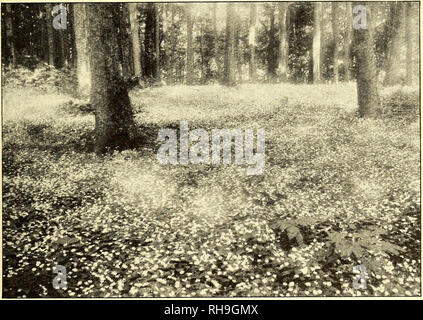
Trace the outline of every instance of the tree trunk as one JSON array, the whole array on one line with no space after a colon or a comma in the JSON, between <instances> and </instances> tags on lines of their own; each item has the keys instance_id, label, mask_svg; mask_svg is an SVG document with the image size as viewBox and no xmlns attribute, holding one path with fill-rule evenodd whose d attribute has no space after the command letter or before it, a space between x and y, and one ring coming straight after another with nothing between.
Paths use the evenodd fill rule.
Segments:
<instances>
[{"instance_id":1,"label":"tree trunk","mask_svg":"<svg viewBox=\"0 0 423 320\"><path fill-rule=\"evenodd\" d=\"M332 2L332 18L331 16L332 24L332 28L334 45L333 60L333 79L334 83L338 83L339 81L339 52L340 54L339 36L338 17L340 14L339 5L340 4L336 2Z\"/></svg>"},{"instance_id":2,"label":"tree trunk","mask_svg":"<svg viewBox=\"0 0 423 320\"><path fill-rule=\"evenodd\" d=\"M114 9L115 7L114 16L114 22L118 29L117 37L118 41L117 44L120 57L121 71L124 78L128 79L131 75L131 66L132 62L131 55L131 50L129 50L129 41L130 43L128 32L128 21L129 13L126 6L123 4L114 3Z\"/></svg>"},{"instance_id":3,"label":"tree trunk","mask_svg":"<svg viewBox=\"0 0 423 320\"><path fill-rule=\"evenodd\" d=\"M158 3L154 3L155 17L155 76L156 80L160 81L160 22L159 5Z\"/></svg>"},{"instance_id":4,"label":"tree trunk","mask_svg":"<svg viewBox=\"0 0 423 320\"><path fill-rule=\"evenodd\" d=\"M279 65L278 69L279 77L279 81L283 82L287 80L288 64L288 44L287 29L286 25L287 17L288 3L282 1L279 5L279 38L280 42L279 49Z\"/></svg>"},{"instance_id":5,"label":"tree trunk","mask_svg":"<svg viewBox=\"0 0 423 320\"><path fill-rule=\"evenodd\" d=\"M255 3L250 3L250 14L249 37L249 54L250 52L249 61L249 76L250 82L256 82L257 80L256 54L256 36L257 14L257 4Z\"/></svg>"},{"instance_id":6,"label":"tree trunk","mask_svg":"<svg viewBox=\"0 0 423 320\"><path fill-rule=\"evenodd\" d=\"M390 15L388 23L390 23L391 31L391 41L388 52L388 57L387 59L385 83L387 85L394 85L402 82L401 79L401 48L404 43L404 32L402 32L404 25L403 21L404 13L404 3L400 2L391 2L390 5Z\"/></svg>"},{"instance_id":7,"label":"tree trunk","mask_svg":"<svg viewBox=\"0 0 423 320\"><path fill-rule=\"evenodd\" d=\"M52 4L47 4L45 5L46 11L46 20L47 26L48 46L48 54L49 60L48 60L50 65L55 66L55 52L54 39L53 22L53 18L52 14L53 6Z\"/></svg>"},{"instance_id":8,"label":"tree trunk","mask_svg":"<svg viewBox=\"0 0 423 320\"><path fill-rule=\"evenodd\" d=\"M413 81L413 74L412 70L413 66L413 57L412 53L413 49L413 39L411 27L412 17L412 8L410 3L405 3L406 8L405 17L405 26L406 48L406 80L405 78L406 85L412 85Z\"/></svg>"},{"instance_id":9,"label":"tree trunk","mask_svg":"<svg viewBox=\"0 0 423 320\"><path fill-rule=\"evenodd\" d=\"M376 64L376 60L371 29L371 16L370 7L366 4L367 28L365 29L353 29L355 56L357 67L357 88L359 112L361 118L373 118L377 116L380 108L380 102L378 94ZM353 5L363 5L362 1L357 3Z\"/></svg>"},{"instance_id":10,"label":"tree trunk","mask_svg":"<svg viewBox=\"0 0 423 320\"><path fill-rule=\"evenodd\" d=\"M203 23L204 22L200 21L200 59L201 63L200 67L201 71L201 82L204 83L205 83L206 79L205 80L204 62L204 56L203 39Z\"/></svg>"},{"instance_id":11,"label":"tree trunk","mask_svg":"<svg viewBox=\"0 0 423 320\"><path fill-rule=\"evenodd\" d=\"M219 50L219 41L217 27L217 3L213 3L213 29L214 49L214 57L216 65L217 71L217 78L219 79L221 75L220 53Z\"/></svg>"},{"instance_id":12,"label":"tree trunk","mask_svg":"<svg viewBox=\"0 0 423 320\"><path fill-rule=\"evenodd\" d=\"M321 82L321 70L320 66L321 60L321 26L322 6L322 2L314 2L314 18L313 41L313 46L312 50L313 54L312 58L313 64L313 83L317 84Z\"/></svg>"},{"instance_id":13,"label":"tree trunk","mask_svg":"<svg viewBox=\"0 0 423 320\"><path fill-rule=\"evenodd\" d=\"M90 68L90 63L88 55L88 30L87 25L88 25L86 8L86 4L82 3L73 3L74 19L74 24L75 38L77 61L78 94L83 97L88 96L91 87Z\"/></svg>"},{"instance_id":14,"label":"tree trunk","mask_svg":"<svg viewBox=\"0 0 423 320\"><path fill-rule=\"evenodd\" d=\"M17 63L16 56L16 52L13 27L12 14L11 4L6 4L6 36L8 45L9 45L11 57L11 64L14 68L15 67Z\"/></svg>"},{"instance_id":15,"label":"tree trunk","mask_svg":"<svg viewBox=\"0 0 423 320\"><path fill-rule=\"evenodd\" d=\"M145 62L143 66L145 65L144 70L146 76L152 78L156 79L157 77L156 71L158 70L156 65L157 61L156 54L157 56L157 50L156 39L157 41L156 33L157 25L156 20L157 20L155 3L147 3L145 9L146 13L145 30L145 37L144 41L145 49L145 56L144 58Z\"/></svg>"},{"instance_id":16,"label":"tree trunk","mask_svg":"<svg viewBox=\"0 0 423 320\"><path fill-rule=\"evenodd\" d=\"M186 58L186 84L188 85L192 85L193 83L193 79L194 73L193 69L194 63L193 40L193 23L191 9L191 5L187 4L186 10L187 28L187 37Z\"/></svg>"},{"instance_id":17,"label":"tree trunk","mask_svg":"<svg viewBox=\"0 0 423 320\"><path fill-rule=\"evenodd\" d=\"M275 45L276 41L275 15L273 10L269 12L270 18L270 26L268 34L268 38L267 59L268 77L268 81L271 82L275 81L277 77L278 60L277 53L277 49Z\"/></svg>"},{"instance_id":18,"label":"tree trunk","mask_svg":"<svg viewBox=\"0 0 423 320\"><path fill-rule=\"evenodd\" d=\"M351 17L352 13L352 9L351 2L346 2L346 15L347 19L346 26L346 33L344 43L344 55L343 59L345 72L345 81L350 81L352 77L351 76L351 62L350 58L351 46L352 36L353 38L352 22Z\"/></svg>"},{"instance_id":19,"label":"tree trunk","mask_svg":"<svg viewBox=\"0 0 423 320\"><path fill-rule=\"evenodd\" d=\"M109 3L96 4L90 3L86 4L87 11L90 54L90 61L92 82L91 91L91 103L95 109L95 129L96 135L95 148L95 152L99 154L116 149L122 149L130 145L130 130L133 125L133 119L127 87L123 83L118 74L119 54L116 49L117 47L117 29L113 22L114 11L116 7Z\"/></svg>"},{"instance_id":20,"label":"tree trunk","mask_svg":"<svg viewBox=\"0 0 423 320\"><path fill-rule=\"evenodd\" d=\"M139 29L138 14L138 10L137 3L127 3L128 7L130 19L131 38L133 55L134 75L138 77L141 76L142 69L141 68L141 53L140 38Z\"/></svg>"},{"instance_id":21,"label":"tree trunk","mask_svg":"<svg viewBox=\"0 0 423 320\"><path fill-rule=\"evenodd\" d=\"M234 16L235 18L234 11L234 3L230 2L231 3L227 3L226 22L226 39L225 48L224 71L224 84L228 86L234 86L236 83L235 79L234 64Z\"/></svg>"},{"instance_id":22,"label":"tree trunk","mask_svg":"<svg viewBox=\"0 0 423 320\"><path fill-rule=\"evenodd\" d=\"M240 34L241 22L238 16L236 16L234 24L234 29L235 27L234 34L235 40L234 48L235 52L234 52L236 68L237 68L237 75L235 78L238 83L242 83L242 55L240 45L241 40L240 38Z\"/></svg>"}]
</instances>

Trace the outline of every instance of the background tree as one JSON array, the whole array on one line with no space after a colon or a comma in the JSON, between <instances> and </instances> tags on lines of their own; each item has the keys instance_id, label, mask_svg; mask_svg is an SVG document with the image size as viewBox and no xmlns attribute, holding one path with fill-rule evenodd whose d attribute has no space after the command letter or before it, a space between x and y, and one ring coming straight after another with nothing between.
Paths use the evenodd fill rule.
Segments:
<instances>
[{"instance_id":1,"label":"background tree","mask_svg":"<svg viewBox=\"0 0 423 320\"><path fill-rule=\"evenodd\" d=\"M333 79L336 84L339 80L339 65L340 45L340 37L339 32L338 17L340 14L340 10L339 8L340 4L336 2L332 2L332 29L334 46L333 55Z\"/></svg>"},{"instance_id":2,"label":"background tree","mask_svg":"<svg viewBox=\"0 0 423 320\"><path fill-rule=\"evenodd\" d=\"M187 37L186 58L186 82L188 85L192 85L194 80L194 74L193 70L194 64L193 38L193 20L191 11L191 7L189 4L186 10L187 32Z\"/></svg>"},{"instance_id":3,"label":"background tree","mask_svg":"<svg viewBox=\"0 0 423 320\"><path fill-rule=\"evenodd\" d=\"M91 86L90 69L90 63L88 53L88 25L86 8L86 4L82 3L73 4L73 8L75 24L74 31L75 29L75 37L77 60L77 72L78 90L78 94L82 96L87 96L90 91Z\"/></svg>"},{"instance_id":4,"label":"background tree","mask_svg":"<svg viewBox=\"0 0 423 320\"><path fill-rule=\"evenodd\" d=\"M408 3L405 3L405 27L406 49L406 76L405 83L408 85L412 85L413 81L413 75L412 71L413 65L413 36L411 27L412 23L411 24L413 12L412 4Z\"/></svg>"},{"instance_id":5,"label":"background tree","mask_svg":"<svg viewBox=\"0 0 423 320\"><path fill-rule=\"evenodd\" d=\"M313 44L312 48L313 56L312 54L313 68L313 83L321 83L321 70L320 66L321 60L321 24L322 6L322 2L314 2L314 13Z\"/></svg>"},{"instance_id":6,"label":"background tree","mask_svg":"<svg viewBox=\"0 0 423 320\"><path fill-rule=\"evenodd\" d=\"M224 79L223 83L228 86L233 86L237 83L235 82L234 61L234 21L235 17L234 10L234 3L227 3L226 20L226 39L225 48L224 71Z\"/></svg>"},{"instance_id":7,"label":"background tree","mask_svg":"<svg viewBox=\"0 0 423 320\"><path fill-rule=\"evenodd\" d=\"M345 30L344 49L344 55L343 59L344 69L345 76L344 77L346 81L350 81L352 77L351 76L351 48L350 50L353 34L351 17L352 13L352 7L351 2L347 2L345 3L346 15L346 21L345 25L346 31Z\"/></svg>"},{"instance_id":8,"label":"background tree","mask_svg":"<svg viewBox=\"0 0 423 320\"><path fill-rule=\"evenodd\" d=\"M127 3L128 7L130 19L131 37L132 49L134 72L134 76L141 76L142 69L141 64L141 47L140 40L139 23L138 16L139 12L137 3Z\"/></svg>"},{"instance_id":9,"label":"background tree","mask_svg":"<svg viewBox=\"0 0 423 320\"><path fill-rule=\"evenodd\" d=\"M16 53L14 35L13 26L12 15L12 11L11 4L6 4L6 29L7 41L9 45L10 50L11 62L12 66L16 67Z\"/></svg>"},{"instance_id":10,"label":"background tree","mask_svg":"<svg viewBox=\"0 0 423 320\"><path fill-rule=\"evenodd\" d=\"M256 49L256 38L257 16L257 4L255 3L250 3L250 9L249 32L249 76L250 82L256 82L257 78L256 53L255 54Z\"/></svg>"},{"instance_id":11,"label":"background tree","mask_svg":"<svg viewBox=\"0 0 423 320\"><path fill-rule=\"evenodd\" d=\"M46 24L47 28L48 44L48 57L49 57L48 61L50 65L55 66L55 48L54 43L53 22L53 15L52 17L53 5L51 4L46 4L45 8L46 12Z\"/></svg>"},{"instance_id":12,"label":"background tree","mask_svg":"<svg viewBox=\"0 0 423 320\"><path fill-rule=\"evenodd\" d=\"M390 43L388 49L388 54L386 62L386 73L385 84L390 85L397 84L401 82L401 51L402 47L405 43L404 39L405 35L404 29L405 7L405 3L397 1L389 3L390 7L389 26L391 34L390 35Z\"/></svg>"},{"instance_id":13,"label":"background tree","mask_svg":"<svg viewBox=\"0 0 423 320\"><path fill-rule=\"evenodd\" d=\"M355 53L354 51L357 68L357 88L359 111L360 117L367 118L376 117L379 111L380 105L378 90L378 85L376 67L376 59L374 51L374 47L371 24L372 24L372 17L370 7L366 5L367 28L354 28L353 32ZM363 5L362 1L352 4L355 5Z\"/></svg>"},{"instance_id":14,"label":"background tree","mask_svg":"<svg viewBox=\"0 0 423 320\"><path fill-rule=\"evenodd\" d=\"M286 81L287 77L288 67L288 48L287 27L286 22L289 3L284 2L280 2L279 5L279 45L279 68L278 66L279 79L281 82Z\"/></svg>"}]
</instances>

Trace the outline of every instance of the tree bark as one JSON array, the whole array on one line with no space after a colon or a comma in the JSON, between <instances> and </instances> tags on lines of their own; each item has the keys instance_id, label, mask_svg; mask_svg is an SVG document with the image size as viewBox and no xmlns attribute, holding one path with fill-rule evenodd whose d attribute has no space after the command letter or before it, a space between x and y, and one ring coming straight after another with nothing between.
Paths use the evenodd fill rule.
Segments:
<instances>
[{"instance_id":1,"label":"tree bark","mask_svg":"<svg viewBox=\"0 0 423 320\"><path fill-rule=\"evenodd\" d=\"M378 92L378 86L376 67L376 59L374 49L371 27L372 24L370 6L366 4L367 28L363 29L354 29L353 33L354 39L355 57L357 66L357 88L359 112L360 117L365 118L373 118L377 116L380 108L380 102ZM353 5L363 5L362 1L357 3Z\"/></svg>"},{"instance_id":2,"label":"tree bark","mask_svg":"<svg viewBox=\"0 0 423 320\"><path fill-rule=\"evenodd\" d=\"M229 2L231 3L227 3L226 22L226 39L225 48L224 71L224 84L228 86L234 86L236 83L235 79L234 64L234 16L235 18L234 11L234 3Z\"/></svg>"},{"instance_id":3,"label":"tree bark","mask_svg":"<svg viewBox=\"0 0 423 320\"><path fill-rule=\"evenodd\" d=\"M158 3L154 3L155 17L155 76L156 80L160 80L160 22L159 5Z\"/></svg>"},{"instance_id":4,"label":"tree bark","mask_svg":"<svg viewBox=\"0 0 423 320\"><path fill-rule=\"evenodd\" d=\"M138 8L137 3L128 3L128 7L130 19L131 38L133 55L134 75L138 77L141 76L142 69L141 64L141 55L140 36L139 31L138 12Z\"/></svg>"},{"instance_id":5,"label":"tree bark","mask_svg":"<svg viewBox=\"0 0 423 320\"><path fill-rule=\"evenodd\" d=\"M48 60L50 65L55 66L55 54L54 37L53 24L52 26L53 20L52 12L53 8L53 4L47 4L45 5L46 13L47 32L48 40L48 55L49 59Z\"/></svg>"},{"instance_id":6,"label":"tree bark","mask_svg":"<svg viewBox=\"0 0 423 320\"><path fill-rule=\"evenodd\" d=\"M217 71L217 78L219 79L221 75L220 53L219 48L219 41L217 27L217 3L215 3L214 2L212 11L213 19L213 29L214 49L214 57L216 65Z\"/></svg>"},{"instance_id":7,"label":"tree bark","mask_svg":"<svg viewBox=\"0 0 423 320\"><path fill-rule=\"evenodd\" d=\"M332 28L334 45L333 60L333 79L334 83L338 83L339 81L339 55L340 51L339 38L339 34L338 17L340 14L339 5L340 4L336 2L332 2L332 18L331 16L332 24Z\"/></svg>"},{"instance_id":8,"label":"tree bark","mask_svg":"<svg viewBox=\"0 0 423 320\"><path fill-rule=\"evenodd\" d=\"M249 76L250 82L254 82L253 83L257 81L257 77L256 54L256 37L257 15L257 4L255 3L250 3L250 13L249 36Z\"/></svg>"},{"instance_id":9,"label":"tree bark","mask_svg":"<svg viewBox=\"0 0 423 320\"><path fill-rule=\"evenodd\" d=\"M17 65L16 52L15 42L14 37L12 14L11 4L6 4L6 36L8 45L9 45L11 57L11 64L14 68Z\"/></svg>"},{"instance_id":10,"label":"tree bark","mask_svg":"<svg viewBox=\"0 0 423 320\"><path fill-rule=\"evenodd\" d=\"M279 38L280 42L279 49L279 65L278 69L279 77L279 81L283 82L287 80L288 64L288 45L287 28L286 23L287 19L288 3L282 1L279 5Z\"/></svg>"},{"instance_id":11,"label":"tree bark","mask_svg":"<svg viewBox=\"0 0 423 320\"><path fill-rule=\"evenodd\" d=\"M321 60L321 24L322 6L322 2L314 2L314 22L312 51L313 71L313 83L317 84L321 82L321 70L320 66Z\"/></svg>"},{"instance_id":12,"label":"tree bark","mask_svg":"<svg viewBox=\"0 0 423 320\"><path fill-rule=\"evenodd\" d=\"M191 5L187 4L186 10L187 28L187 37L186 58L186 84L188 85L192 85L194 80L193 75L194 77L193 70L194 63L193 40L193 23L191 9Z\"/></svg>"},{"instance_id":13,"label":"tree bark","mask_svg":"<svg viewBox=\"0 0 423 320\"><path fill-rule=\"evenodd\" d=\"M412 17L412 8L410 3L405 3L406 8L405 17L405 26L406 48L406 80L405 78L406 85L412 85L413 81L413 74L412 70L413 66L413 57L412 53L413 49L413 39L411 27Z\"/></svg>"},{"instance_id":14,"label":"tree bark","mask_svg":"<svg viewBox=\"0 0 423 320\"><path fill-rule=\"evenodd\" d=\"M130 130L133 125L133 117L127 87L122 81L118 74L119 54L116 49L117 47L117 32L116 27L113 22L113 18L115 7L109 3L96 4L90 3L86 4L87 12L89 40L90 51L89 49L92 82L90 98L95 111L95 134L96 132L95 151L98 155L115 149L122 149L130 146Z\"/></svg>"},{"instance_id":15,"label":"tree bark","mask_svg":"<svg viewBox=\"0 0 423 320\"><path fill-rule=\"evenodd\" d=\"M387 59L385 83L387 85L393 85L401 83L401 48L404 43L404 38L405 34L401 31L404 30L404 3L398 1L390 3L390 15L388 23L390 23L391 31L391 41L388 52L388 57Z\"/></svg>"},{"instance_id":16,"label":"tree bark","mask_svg":"<svg viewBox=\"0 0 423 320\"><path fill-rule=\"evenodd\" d=\"M351 76L351 62L350 58L351 46L352 36L353 38L352 22L351 18L352 12L352 7L351 2L346 2L346 15L347 19L346 26L346 31L344 43L344 55L343 59L345 71L345 79L346 81L350 81L352 77Z\"/></svg>"},{"instance_id":17,"label":"tree bark","mask_svg":"<svg viewBox=\"0 0 423 320\"><path fill-rule=\"evenodd\" d=\"M86 4L82 3L73 4L74 17L75 45L76 43L77 67L78 91L79 96L85 97L89 94L91 86L90 67L90 63L88 53L88 25L86 8Z\"/></svg>"}]
</instances>

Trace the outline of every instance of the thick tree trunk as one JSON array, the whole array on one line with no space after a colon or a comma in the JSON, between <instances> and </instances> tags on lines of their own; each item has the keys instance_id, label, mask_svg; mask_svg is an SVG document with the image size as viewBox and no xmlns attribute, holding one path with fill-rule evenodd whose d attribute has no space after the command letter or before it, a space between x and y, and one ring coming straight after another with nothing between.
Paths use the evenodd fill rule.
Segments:
<instances>
[{"instance_id":1,"label":"thick tree trunk","mask_svg":"<svg viewBox=\"0 0 423 320\"><path fill-rule=\"evenodd\" d=\"M187 4L186 10L187 28L187 37L186 58L186 83L187 85L191 85L193 84L194 76L193 72L194 73L193 69L194 63L193 41L193 23L191 9L191 5Z\"/></svg>"},{"instance_id":2,"label":"thick tree trunk","mask_svg":"<svg viewBox=\"0 0 423 320\"><path fill-rule=\"evenodd\" d=\"M279 49L279 63L278 69L279 77L279 81L283 82L287 80L288 64L288 45L287 28L286 23L287 19L288 3L282 1L279 5L279 38L280 42Z\"/></svg>"},{"instance_id":3,"label":"thick tree trunk","mask_svg":"<svg viewBox=\"0 0 423 320\"><path fill-rule=\"evenodd\" d=\"M355 56L357 67L357 88L359 112L361 118L373 118L377 116L380 108L380 102L378 94L378 86L376 67L376 60L371 29L371 23L372 25L370 7L366 4L367 20L367 28L363 29L353 29ZM357 3L353 5L363 5L362 1Z\"/></svg>"},{"instance_id":4,"label":"thick tree trunk","mask_svg":"<svg viewBox=\"0 0 423 320\"><path fill-rule=\"evenodd\" d=\"M250 12L249 35L249 55L250 53L249 60L249 76L250 82L254 82L253 83L257 81L257 77L256 54L256 36L257 14L257 4L255 3L250 3Z\"/></svg>"},{"instance_id":5,"label":"thick tree trunk","mask_svg":"<svg viewBox=\"0 0 423 320\"><path fill-rule=\"evenodd\" d=\"M131 39L132 45L133 57L134 75L140 77L142 72L141 61L141 53L140 38L139 29L138 14L138 10L137 3L128 3L128 7L130 19Z\"/></svg>"},{"instance_id":6,"label":"thick tree trunk","mask_svg":"<svg viewBox=\"0 0 423 320\"><path fill-rule=\"evenodd\" d=\"M339 79L339 55L340 51L339 36L338 17L340 14L339 5L340 4L336 2L332 2L332 18L331 16L332 24L332 29L334 45L333 60L333 79L334 83L338 83Z\"/></svg>"},{"instance_id":7,"label":"thick tree trunk","mask_svg":"<svg viewBox=\"0 0 423 320\"><path fill-rule=\"evenodd\" d=\"M346 2L346 14L347 20L346 27L346 31L344 43L344 55L343 59L345 72L345 81L350 81L352 77L351 76L351 62L350 58L351 46L352 36L353 38L352 22L351 18L352 12L352 7L351 2Z\"/></svg>"},{"instance_id":8,"label":"thick tree trunk","mask_svg":"<svg viewBox=\"0 0 423 320\"><path fill-rule=\"evenodd\" d=\"M406 47L406 80L405 78L406 85L412 85L413 81L413 74L412 70L413 66L413 53L412 55L413 47L413 39L411 27L412 17L412 8L410 3L405 3L406 8L405 15L405 19L406 19L405 23L405 27Z\"/></svg>"},{"instance_id":9,"label":"thick tree trunk","mask_svg":"<svg viewBox=\"0 0 423 320\"><path fill-rule=\"evenodd\" d=\"M226 39L225 48L224 71L224 84L228 86L234 86L236 83L235 79L234 64L234 20L235 16L234 11L234 3L227 3L226 22Z\"/></svg>"},{"instance_id":10,"label":"thick tree trunk","mask_svg":"<svg viewBox=\"0 0 423 320\"><path fill-rule=\"evenodd\" d=\"M14 37L12 14L11 4L6 4L6 36L8 45L10 49L11 59L11 64L14 68L15 67L17 63L16 55L16 51Z\"/></svg>"},{"instance_id":11,"label":"thick tree trunk","mask_svg":"<svg viewBox=\"0 0 423 320\"><path fill-rule=\"evenodd\" d=\"M313 39L312 50L313 72L313 83L317 84L321 82L321 70L320 66L321 60L321 26L322 6L322 2L314 2L314 18Z\"/></svg>"},{"instance_id":12,"label":"thick tree trunk","mask_svg":"<svg viewBox=\"0 0 423 320\"><path fill-rule=\"evenodd\" d=\"M127 148L130 144L130 130L133 125L133 118L127 88L120 78L118 73L119 55L117 51L117 32L116 27L113 22L113 17L115 8L113 4L105 3L100 4L86 3L87 13L90 51L90 61L92 82L91 91L91 103L95 109L96 136L95 147L96 153L100 154L111 150Z\"/></svg>"},{"instance_id":13,"label":"thick tree trunk","mask_svg":"<svg viewBox=\"0 0 423 320\"><path fill-rule=\"evenodd\" d=\"M132 62L131 55L131 51L129 48L129 44L128 23L129 13L126 6L123 4L114 3L114 9L115 7L114 16L114 22L118 29L117 37L118 41L117 44L120 57L121 70L123 77L127 79L131 76L131 66Z\"/></svg>"},{"instance_id":14,"label":"thick tree trunk","mask_svg":"<svg viewBox=\"0 0 423 320\"><path fill-rule=\"evenodd\" d=\"M90 67L90 63L88 53L88 25L86 8L86 4L82 3L73 4L74 18L74 24L75 38L77 61L78 94L83 97L88 96L91 86Z\"/></svg>"},{"instance_id":15,"label":"thick tree trunk","mask_svg":"<svg viewBox=\"0 0 423 320\"><path fill-rule=\"evenodd\" d=\"M45 5L46 13L47 33L48 39L48 55L49 59L48 60L50 65L55 66L55 52L54 39L53 22L53 18L52 14L53 6L52 4L47 4Z\"/></svg>"}]
</instances>

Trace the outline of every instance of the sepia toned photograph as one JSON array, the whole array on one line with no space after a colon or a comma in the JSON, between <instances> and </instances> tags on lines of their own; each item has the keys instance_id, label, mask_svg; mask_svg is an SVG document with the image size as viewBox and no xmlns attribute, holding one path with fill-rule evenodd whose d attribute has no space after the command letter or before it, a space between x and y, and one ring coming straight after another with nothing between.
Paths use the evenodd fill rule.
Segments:
<instances>
[{"instance_id":1,"label":"sepia toned photograph","mask_svg":"<svg viewBox=\"0 0 423 320\"><path fill-rule=\"evenodd\" d=\"M1 1L2 245L2 299L59 298L415 298L421 297L421 216L420 1L379 1L357 2L334 1L178 2L69 2ZM165 308L162 314L196 316L206 310L171 305ZM259 314L254 305L240 305L240 309L228 308L229 314Z\"/></svg>"}]
</instances>

